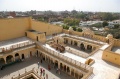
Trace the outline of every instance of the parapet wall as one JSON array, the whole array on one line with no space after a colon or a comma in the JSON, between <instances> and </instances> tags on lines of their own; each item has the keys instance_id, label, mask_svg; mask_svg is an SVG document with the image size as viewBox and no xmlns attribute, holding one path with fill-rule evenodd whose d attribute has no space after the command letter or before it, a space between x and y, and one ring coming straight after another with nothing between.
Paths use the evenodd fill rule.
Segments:
<instances>
[{"instance_id":1,"label":"parapet wall","mask_svg":"<svg viewBox=\"0 0 120 79\"><path fill-rule=\"evenodd\" d=\"M120 65L120 54L115 53L111 51L106 50L103 52L102 59L110 62L111 62L115 64Z\"/></svg>"},{"instance_id":2,"label":"parapet wall","mask_svg":"<svg viewBox=\"0 0 120 79\"><path fill-rule=\"evenodd\" d=\"M120 47L120 40L118 39L114 39L114 46L116 47Z\"/></svg>"},{"instance_id":3,"label":"parapet wall","mask_svg":"<svg viewBox=\"0 0 120 79\"><path fill-rule=\"evenodd\" d=\"M58 26L46 23L38 21L32 20L32 24L31 29L41 32L46 32L46 35L52 35L54 33L61 33L63 28L60 26Z\"/></svg>"},{"instance_id":4,"label":"parapet wall","mask_svg":"<svg viewBox=\"0 0 120 79\"><path fill-rule=\"evenodd\" d=\"M93 37L87 37L89 38L100 41L105 42L107 41L106 37L95 35L91 36ZM81 32L74 31L70 32L67 30L63 29L63 33L70 34L74 35L83 36L83 33Z\"/></svg>"},{"instance_id":5,"label":"parapet wall","mask_svg":"<svg viewBox=\"0 0 120 79\"><path fill-rule=\"evenodd\" d=\"M28 30L29 30L30 26L29 20L29 16L28 18L18 18L4 19L0 19L0 41L7 40L20 37L25 36L25 31Z\"/></svg>"}]
</instances>

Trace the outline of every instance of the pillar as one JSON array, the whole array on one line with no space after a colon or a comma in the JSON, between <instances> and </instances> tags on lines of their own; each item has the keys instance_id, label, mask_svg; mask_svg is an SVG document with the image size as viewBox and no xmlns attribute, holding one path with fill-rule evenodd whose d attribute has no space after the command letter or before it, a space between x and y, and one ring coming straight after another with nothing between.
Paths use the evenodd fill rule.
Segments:
<instances>
[{"instance_id":1,"label":"pillar","mask_svg":"<svg viewBox=\"0 0 120 79\"><path fill-rule=\"evenodd\" d=\"M69 68L70 70L69 76L70 74L71 76L71 70L73 69Z\"/></svg>"},{"instance_id":2,"label":"pillar","mask_svg":"<svg viewBox=\"0 0 120 79\"><path fill-rule=\"evenodd\" d=\"M77 41L77 45L79 48L81 43L79 41L78 43Z\"/></svg>"},{"instance_id":3,"label":"pillar","mask_svg":"<svg viewBox=\"0 0 120 79\"><path fill-rule=\"evenodd\" d=\"M21 60L22 58L21 54L20 53L19 56Z\"/></svg>"},{"instance_id":4,"label":"pillar","mask_svg":"<svg viewBox=\"0 0 120 79\"><path fill-rule=\"evenodd\" d=\"M15 56L13 56L13 61L15 61Z\"/></svg>"},{"instance_id":5,"label":"pillar","mask_svg":"<svg viewBox=\"0 0 120 79\"><path fill-rule=\"evenodd\" d=\"M67 71L67 66L65 64L66 69L66 73Z\"/></svg>"},{"instance_id":6,"label":"pillar","mask_svg":"<svg viewBox=\"0 0 120 79\"><path fill-rule=\"evenodd\" d=\"M74 69L74 79L75 77L75 73L76 73Z\"/></svg>"},{"instance_id":7,"label":"pillar","mask_svg":"<svg viewBox=\"0 0 120 79\"><path fill-rule=\"evenodd\" d=\"M58 62L58 69L60 69L60 62Z\"/></svg>"},{"instance_id":8,"label":"pillar","mask_svg":"<svg viewBox=\"0 0 120 79\"><path fill-rule=\"evenodd\" d=\"M5 64L7 64L6 59L6 57L3 58L5 62Z\"/></svg>"},{"instance_id":9,"label":"pillar","mask_svg":"<svg viewBox=\"0 0 120 79\"><path fill-rule=\"evenodd\" d=\"M87 46L88 45L84 44L85 50L87 50Z\"/></svg>"}]
</instances>

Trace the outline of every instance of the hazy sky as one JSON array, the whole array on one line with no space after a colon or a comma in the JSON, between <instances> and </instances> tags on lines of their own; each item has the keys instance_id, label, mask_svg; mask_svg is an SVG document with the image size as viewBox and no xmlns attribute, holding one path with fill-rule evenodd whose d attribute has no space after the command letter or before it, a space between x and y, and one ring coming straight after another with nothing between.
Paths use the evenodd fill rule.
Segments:
<instances>
[{"instance_id":1,"label":"hazy sky","mask_svg":"<svg viewBox=\"0 0 120 79\"><path fill-rule=\"evenodd\" d=\"M80 11L95 11L110 12L120 12L120 0L0 0L0 11L25 11L36 10L41 11L48 10L59 11L66 10L70 11L74 9Z\"/></svg>"}]
</instances>

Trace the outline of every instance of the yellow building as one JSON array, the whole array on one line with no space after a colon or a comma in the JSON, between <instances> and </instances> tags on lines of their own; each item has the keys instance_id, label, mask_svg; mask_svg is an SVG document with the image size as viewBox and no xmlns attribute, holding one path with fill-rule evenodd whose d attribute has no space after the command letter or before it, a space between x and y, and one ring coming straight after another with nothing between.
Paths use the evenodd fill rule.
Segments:
<instances>
[{"instance_id":1,"label":"yellow building","mask_svg":"<svg viewBox=\"0 0 120 79\"><path fill-rule=\"evenodd\" d=\"M94 54L100 51L102 52L102 56L101 61L104 62L103 60L104 60L120 65L120 52L119 50L120 44L120 40L114 39L112 35L109 34L107 37L98 36L93 33L90 29L83 29L83 32L77 32L72 30L74 29L70 28L67 30L64 29L60 26L53 25L46 23L33 20L29 17L24 17L26 18L20 18L4 19L0 19L0 61L4 64L8 64L15 61L20 59L23 60L32 56L36 56L41 57L45 60L55 64L59 68L63 69L66 73L76 78L77 79L86 79L90 77L94 72L94 69L96 69L94 63L99 62L94 58ZM64 52L68 52L72 55L72 54L76 56L76 58L72 58L72 57L73 56L65 55ZM118 49L117 51L117 53L115 49ZM106 76L104 77L108 78L108 76Z\"/></svg>"}]
</instances>

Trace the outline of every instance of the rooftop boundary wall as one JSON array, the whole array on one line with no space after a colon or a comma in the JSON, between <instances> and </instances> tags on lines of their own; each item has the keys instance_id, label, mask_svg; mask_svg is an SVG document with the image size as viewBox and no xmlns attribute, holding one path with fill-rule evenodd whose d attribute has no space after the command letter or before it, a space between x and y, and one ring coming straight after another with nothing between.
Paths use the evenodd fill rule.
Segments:
<instances>
[{"instance_id":1,"label":"rooftop boundary wall","mask_svg":"<svg viewBox=\"0 0 120 79\"><path fill-rule=\"evenodd\" d=\"M31 24L32 22L31 29L41 32L46 32L46 35L52 35L54 33L61 33L63 28L63 27L55 25L54 25L47 23L34 20L32 20Z\"/></svg>"},{"instance_id":2,"label":"rooftop boundary wall","mask_svg":"<svg viewBox=\"0 0 120 79\"><path fill-rule=\"evenodd\" d=\"M70 32L68 30L64 29L63 28L63 33L70 34L78 36L83 37L83 33L81 32L74 31ZM106 42L107 41L106 37L96 35L92 35L94 36L89 39L91 39L99 41Z\"/></svg>"},{"instance_id":3,"label":"rooftop boundary wall","mask_svg":"<svg viewBox=\"0 0 120 79\"><path fill-rule=\"evenodd\" d=\"M12 39L20 37L25 36L25 31L30 29L30 18L28 17L24 17L26 18L11 18L7 19L9 18L5 19L0 19L0 41Z\"/></svg>"}]
</instances>

